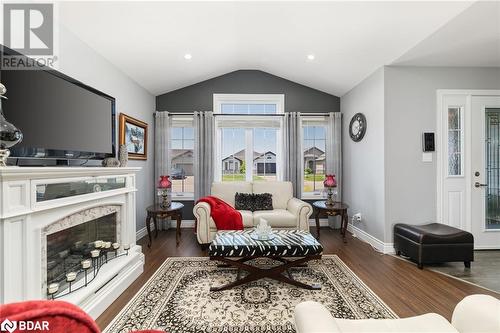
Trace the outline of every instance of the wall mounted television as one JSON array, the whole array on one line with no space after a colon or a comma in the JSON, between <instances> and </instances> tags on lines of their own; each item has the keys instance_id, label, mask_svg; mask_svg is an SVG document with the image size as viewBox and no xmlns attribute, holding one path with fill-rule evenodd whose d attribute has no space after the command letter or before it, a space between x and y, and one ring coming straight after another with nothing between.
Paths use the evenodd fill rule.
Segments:
<instances>
[{"instance_id":1,"label":"wall mounted television","mask_svg":"<svg viewBox=\"0 0 500 333\"><path fill-rule=\"evenodd\" d=\"M0 80L7 88L6 96L8 100L2 100L2 107L6 119L22 131L24 137L22 142L11 148L11 158L67 160L76 159L102 159L115 156L115 123L115 99L108 95L55 70L46 67L38 70L0 70ZM0 62L4 56L19 55L18 53L0 45Z\"/></svg>"}]
</instances>

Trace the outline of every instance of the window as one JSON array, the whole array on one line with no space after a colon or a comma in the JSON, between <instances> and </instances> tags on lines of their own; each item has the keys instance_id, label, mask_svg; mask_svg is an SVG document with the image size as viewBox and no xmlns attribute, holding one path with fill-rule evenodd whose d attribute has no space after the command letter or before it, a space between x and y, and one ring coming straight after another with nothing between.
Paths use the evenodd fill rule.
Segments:
<instances>
[{"instance_id":1,"label":"window","mask_svg":"<svg viewBox=\"0 0 500 333\"><path fill-rule=\"evenodd\" d=\"M194 163L194 132L192 115L191 117L176 116L172 120L170 148L171 168L170 172L172 183L172 196L179 198L185 197L188 198L192 198L194 194L194 175L193 171Z\"/></svg>"},{"instance_id":2,"label":"window","mask_svg":"<svg viewBox=\"0 0 500 333\"><path fill-rule=\"evenodd\" d=\"M305 116L302 125L303 132L302 134L303 162L303 187L302 192L304 197L312 197L322 195L324 189L323 182L325 178L326 166L326 140L327 136L326 119L323 117L309 117Z\"/></svg>"},{"instance_id":3,"label":"window","mask_svg":"<svg viewBox=\"0 0 500 333\"><path fill-rule=\"evenodd\" d=\"M217 134L217 159L215 179L225 181L264 181L281 179L282 118L277 114L282 113L284 99L283 95L226 95L214 94L214 113L219 114L216 118Z\"/></svg>"},{"instance_id":4,"label":"window","mask_svg":"<svg viewBox=\"0 0 500 333\"><path fill-rule=\"evenodd\" d=\"M461 176L463 168L462 154L463 148L463 141L462 118L462 112L461 107L449 107L448 110L448 172L449 176Z\"/></svg>"}]
</instances>

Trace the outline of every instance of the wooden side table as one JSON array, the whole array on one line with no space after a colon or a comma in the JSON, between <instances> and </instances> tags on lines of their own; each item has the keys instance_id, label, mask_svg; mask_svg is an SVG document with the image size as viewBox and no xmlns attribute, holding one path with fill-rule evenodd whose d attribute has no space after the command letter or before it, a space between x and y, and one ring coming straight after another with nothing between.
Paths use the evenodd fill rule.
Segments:
<instances>
[{"instance_id":1,"label":"wooden side table","mask_svg":"<svg viewBox=\"0 0 500 333\"><path fill-rule=\"evenodd\" d=\"M341 233L343 237L343 241L346 242L345 238L348 222L348 215L347 210L349 207L348 205L340 202L336 202L332 205L327 205L325 201L314 201L313 205L315 212L315 219L317 231L317 237L319 240L320 234L320 229L319 218L321 217L336 216L341 215Z\"/></svg>"},{"instance_id":2,"label":"wooden side table","mask_svg":"<svg viewBox=\"0 0 500 333\"><path fill-rule=\"evenodd\" d=\"M172 202L170 206L171 207L163 208L158 204L152 205L147 208L147 212L146 225L147 230L149 239L148 247L151 247L152 240L151 233L151 228L150 224L152 218L155 226L155 239L158 235L158 229L157 218L165 218L170 217L177 221L176 230L176 244L179 245L181 234L182 208L185 206L179 202Z\"/></svg>"}]
</instances>

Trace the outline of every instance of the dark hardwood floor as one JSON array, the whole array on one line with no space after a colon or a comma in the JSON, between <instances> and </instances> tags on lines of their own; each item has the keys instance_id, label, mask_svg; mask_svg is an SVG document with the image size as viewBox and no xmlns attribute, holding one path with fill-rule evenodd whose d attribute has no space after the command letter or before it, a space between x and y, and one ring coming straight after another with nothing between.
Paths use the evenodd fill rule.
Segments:
<instances>
[{"instance_id":1,"label":"dark hardwood floor","mask_svg":"<svg viewBox=\"0 0 500 333\"><path fill-rule=\"evenodd\" d=\"M406 317L430 312L434 312L442 315L450 320L455 305L465 296L480 293L492 295L500 299L500 295L475 286L426 269L420 270L415 265L389 255L382 255L373 250L370 245L348 235L346 244L344 244L338 230L322 228L320 241L324 248L324 254L337 254L351 270L355 273L391 308L401 317ZM205 256L206 252L201 250L197 242L196 237L190 229L183 229L181 244L176 248L175 230L161 231L157 239L153 239L152 247L148 249L146 237L137 242L142 245L146 260L143 274L98 318L97 323L103 330L168 257L189 256Z\"/></svg>"}]
</instances>

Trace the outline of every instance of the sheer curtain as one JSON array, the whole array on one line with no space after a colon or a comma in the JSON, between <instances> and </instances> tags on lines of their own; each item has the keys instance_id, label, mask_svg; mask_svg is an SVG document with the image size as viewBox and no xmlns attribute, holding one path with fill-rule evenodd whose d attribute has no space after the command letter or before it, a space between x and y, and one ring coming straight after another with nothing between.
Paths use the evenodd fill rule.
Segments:
<instances>
[{"instance_id":1,"label":"sheer curtain","mask_svg":"<svg viewBox=\"0 0 500 333\"><path fill-rule=\"evenodd\" d=\"M155 192L155 201L157 200L156 189L156 185L161 174L162 175L166 175L170 174L170 151L169 147L171 126L170 127L171 118L168 112L164 111L165 112L155 112L155 148L154 146L155 152L155 188L153 189Z\"/></svg>"},{"instance_id":2,"label":"sheer curtain","mask_svg":"<svg viewBox=\"0 0 500 333\"><path fill-rule=\"evenodd\" d=\"M214 169L215 143L215 126L213 112L211 111L207 111L203 112L194 112L194 119L195 139L194 148L194 197L195 201L204 196L210 195L211 185L213 181Z\"/></svg>"},{"instance_id":3,"label":"sheer curtain","mask_svg":"<svg viewBox=\"0 0 500 333\"><path fill-rule=\"evenodd\" d=\"M302 139L301 116L300 112L285 112L284 121L284 180L291 181L293 185L294 196L301 199L302 191L302 165L301 156Z\"/></svg>"},{"instance_id":4,"label":"sheer curtain","mask_svg":"<svg viewBox=\"0 0 500 333\"><path fill-rule=\"evenodd\" d=\"M341 148L342 128L342 114L339 112L329 112L327 119L328 124L327 127L326 156L326 170L327 174L335 174L337 182L338 200L341 201L342 195L342 152Z\"/></svg>"}]
</instances>

